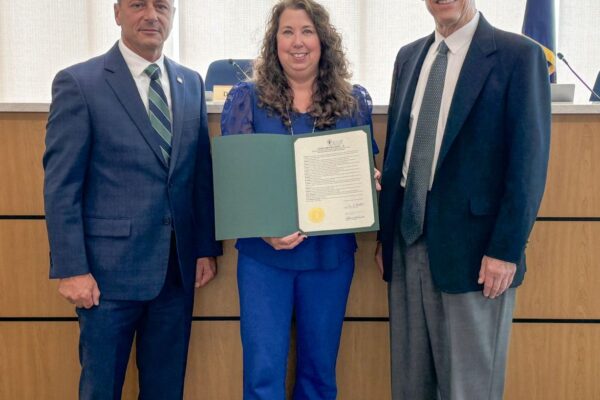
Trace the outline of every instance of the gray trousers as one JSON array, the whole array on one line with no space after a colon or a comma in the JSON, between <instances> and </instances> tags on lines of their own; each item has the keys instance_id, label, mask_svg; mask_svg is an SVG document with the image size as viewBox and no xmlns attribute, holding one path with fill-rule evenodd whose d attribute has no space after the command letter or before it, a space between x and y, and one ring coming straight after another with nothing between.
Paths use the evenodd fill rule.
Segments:
<instances>
[{"instance_id":1,"label":"gray trousers","mask_svg":"<svg viewBox=\"0 0 600 400\"><path fill-rule=\"evenodd\" d=\"M392 280L388 286L390 323L392 400L500 400L503 396L506 360L515 299L515 289L510 289L494 300L484 297L481 291L458 294L443 293L436 289L432 281L426 244L421 238L413 245L406 247L397 232L394 250Z\"/></svg>"}]
</instances>

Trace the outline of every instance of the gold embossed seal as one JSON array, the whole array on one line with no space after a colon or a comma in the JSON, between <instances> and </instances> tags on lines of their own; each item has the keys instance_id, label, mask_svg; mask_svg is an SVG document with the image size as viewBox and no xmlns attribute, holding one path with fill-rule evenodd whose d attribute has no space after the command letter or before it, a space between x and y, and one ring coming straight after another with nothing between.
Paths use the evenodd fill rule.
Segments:
<instances>
[{"instance_id":1,"label":"gold embossed seal","mask_svg":"<svg viewBox=\"0 0 600 400\"><path fill-rule=\"evenodd\" d=\"M325 211L320 207L312 207L308 212L308 219L313 223L322 223L325 217Z\"/></svg>"}]
</instances>

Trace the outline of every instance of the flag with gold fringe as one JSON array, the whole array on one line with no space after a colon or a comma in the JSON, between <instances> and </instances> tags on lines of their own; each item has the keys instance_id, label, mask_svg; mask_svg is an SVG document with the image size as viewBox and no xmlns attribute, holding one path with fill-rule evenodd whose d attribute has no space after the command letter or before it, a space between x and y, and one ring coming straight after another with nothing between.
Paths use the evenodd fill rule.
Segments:
<instances>
[{"instance_id":1,"label":"flag with gold fringe","mask_svg":"<svg viewBox=\"0 0 600 400\"><path fill-rule=\"evenodd\" d=\"M548 62L548 71L551 82L556 83L556 56L555 15L554 0L527 0L522 31L522 33L535 41L542 46Z\"/></svg>"}]
</instances>

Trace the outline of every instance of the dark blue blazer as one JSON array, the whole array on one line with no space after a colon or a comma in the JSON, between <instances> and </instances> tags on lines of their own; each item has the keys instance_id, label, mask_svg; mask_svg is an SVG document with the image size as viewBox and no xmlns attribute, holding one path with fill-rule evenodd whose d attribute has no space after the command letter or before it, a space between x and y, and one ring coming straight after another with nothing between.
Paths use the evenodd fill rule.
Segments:
<instances>
[{"instance_id":1,"label":"dark blue blazer","mask_svg":"<svg viewBox=\"0 0 600 400\"><path fill-rule=\"evenodd\" d=\"M481 16L478 26L461 71L451 105L431 191L428 196L425 221L425 234L433 279L438 289L452 293L481 290L477 282L482 257L486 255L518 264L513 286L521 284L525 271L524 250L538 211L544 189L549 151L551 116L550 90L545 57L540 47L525 37L495 29ZM434 38L433 34L401 48L396 59L389 110L387 138L382 175L382 190L380 196L380 239L383 245L384 279L391 279L393 237L397 217L402 207L402 190L400 183L409 129L410 112L422 63Z\"/></svg>"},{"instance_id":2,"label":"dark blue blazer","mask_svg":"<svg viewBox=\"0 0 600 400\"><path fill-rule=\"evenodd\" d=\"M593 92L590 97L590 101L600 101L600 71L599 71L594 85Z\"/></svg>"},{"instance_id":3,"label":"dark blue blazer","mask_svg":"<svg viewBox=\"0 0 600 400\"><path fill-rule=\"evenodd\" d=\"M146 300L155 297L162 288L168 265L171 231L175 232L182 279L186 289L193 291L196 258L221 254L221 247L214 239L214 219L211 162L206 107L202 80L198 74L165 58L171 89L173 120L173 138L171 160L168 169L155 142L156 137L134 81L117 45L107 53L59 72L53 82L52 99L46 133L46 151L43 159L45 171L44 193L46 218L51 252L50 278L60 278L89 273L93 274L104 298L116 300Z\"/></svg>"}]
</instances>

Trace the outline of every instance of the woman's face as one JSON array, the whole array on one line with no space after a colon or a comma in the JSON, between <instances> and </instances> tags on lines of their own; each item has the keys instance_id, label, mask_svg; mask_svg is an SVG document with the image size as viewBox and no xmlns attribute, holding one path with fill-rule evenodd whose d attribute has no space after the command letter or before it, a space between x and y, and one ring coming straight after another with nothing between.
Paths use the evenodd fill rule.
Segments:
<instances>
[{"instance_id":1,"label":"woman's face","mask_svg":"<svg viewBox=\"0 0 600 400\"><path fill-rule=\"evenodd\" d=\"M285 9L279 19L279 26L277 34L277 48L279 60L288 79L299 80L315 79L317 75L321 51L320 40L313 22L304 10Z\"/></svg>"}]
</instances>

